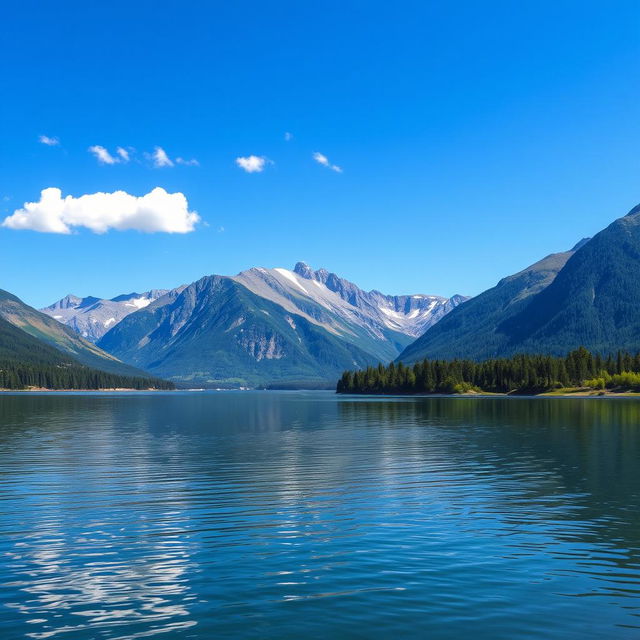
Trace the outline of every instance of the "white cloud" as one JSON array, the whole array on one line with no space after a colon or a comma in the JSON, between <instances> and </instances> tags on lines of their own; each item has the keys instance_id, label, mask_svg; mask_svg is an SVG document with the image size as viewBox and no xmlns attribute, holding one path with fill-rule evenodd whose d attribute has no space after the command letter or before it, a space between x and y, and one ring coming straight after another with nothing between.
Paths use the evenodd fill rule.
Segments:
<instances>
[{"instance_id":1,"label":"white cloud","mask_svg":"<svg viewBox=\"0 0 640 640\"><path fill-rule=\"evenodd\" d=\"M147 232L187 233L193 231L200 218L196 212L189 210L186 197L181 192L169 193L159 186L146 195L138 197L122 192L85 194L79 197L67 196L63 198L61 190L53 187L42 190L39 202L26 202L22 209L17 210L5 219L1 226L12 229L27 229L48 233L70 234L75 227L85 227L96 233L104 233L110 229L121 230L135 230Z\"/></svg>"},{"instance_id":2,"label":"white cloud","mask_svg":"<svg viewBox=\"0 0 640 640\"><path fill-rule=\"evenodd\" d=\"M119 155L122 162L129 162L130 158L130 154L128 150L122 147L117 147L116 150L117 154Z\"/></svg>"},{"instance_id":3,"label":"white cloud","mask_svg":"<svg viewBox=\"0 0 640 640\"><path fill-rule=\"evenodd\" d=\"M117 146L115 154L111 154L108 149L100 145L94 145L88 148L88 151L94 155L100 164L113 165L123 163L128 163L130 160L130 150Z\"/></svg>"},{"instance_id":4,"label":"white cloud","mask_svg":"<svg viewBox=\"0 0 640 640\"><path fill-rule=\"evenodd\" d=\"M41 143L48 146L56 146L60 144L60 140L56 137L52 137L44 135L40 135L38 139L40 143Z\"/></svg>"},{"instance_id":5,"label":"white cloud","mask_svg":"<svg viewBox=\"0 0 640 640\"><path fill-rule=\"evenodd\" d=\"M287 142L292 140L293 138L293 134L289 132L285 132L284 136L284 140L287 141Z\"/></svg>"},{"instance_id":6,"label":"white cloud","mask_svg":"<svg viewBox=\"0 0 640 640\"><path fill-rule=\"evenodd\" d=\"M177 164L187 166L199 166L199 163L197 159L193 158L188 160L181 157L177 157L175 161L176 163Z\"/></svg>"},{"instance_id":7,"label":"white cloud","mask_svg":"<svg viewBox=\"0 0 640 640\"><path fill-rule=\"evenodd\" d=\"M324 166L334 171L340 173L344 173L341 167L330 163L328 157L323 154L319 152L314 152L312 156L315 161Z\"/></svg>"},{"instance_id":8,"label":"white cloud","mask_svg":"<svg viewBox=\"0 0 640 640\"><path fill-rule=\"evenodd\" d=\"M93 145L88 148L88 151L94 155L100 164L104 164L111 165L119 163L120 161L119 159L111 155L109 151L104 147L100 145Z\"/></svg>"},{"instance_id":9,"label":"white cloud","mask_svg":"<svg viewBox=\"0 0 640 640\"><path fill-rule=\"evenodd\" d=\"M319 152L314 152L313 155L313 159L320 164L324 166L329 166L329 161L327 157L321 153Z\"/></svg>"},{"instance_id":10,"label":"white cloud","mask_svg":"<svg viewBox=\"0 0 640 640\"><path fill-rule=\"evenodd\" d=\"M132 160L132 155L136 150L131 147L126 147L118 146L115 153L111 153L108 149L100 145L94 145L88 149L96 158L100 164L112 165L117 164L126 164ZM187 159L181 157L177 157L174 162L162 147L156 145L153 152L145 152L144 155L151 163L154 168L159 168L172 167L176 164L187 166L199 166L199 162L195 158Z\"/></svg>"},{"instance_id":11,"label":"white cloud","mask_svg":"<svg viewBox=\"0 0 640 640\"><path fill-rule=\"evenodd\" d=\"M267 157L251 155L246 157L237 157L235 161L238 166L248 173L262 172L267 164L272 162Z\"/></svg>"},{"instance_id":12,"label":"white cloud","mask_svg":"<svg viewBox=\"0 0 640 640\"><path fill-rule=\"evenodd\" d=\"M154 149L153 153L149 155L149 156L153 162L154 167L159 168L169 167L173 167L174 165L173 161L169 157L162 147L156 146Z\"/></svg>"}]
</instances>

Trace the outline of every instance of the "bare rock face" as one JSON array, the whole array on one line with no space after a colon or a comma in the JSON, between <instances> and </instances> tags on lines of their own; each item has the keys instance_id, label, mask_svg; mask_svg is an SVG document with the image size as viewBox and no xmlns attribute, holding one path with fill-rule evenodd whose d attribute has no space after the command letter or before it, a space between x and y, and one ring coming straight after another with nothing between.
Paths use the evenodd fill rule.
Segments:
<instances>
[{"instance_id":1,"label":"bare rock face","mask_svg":"<svg viewBox=\"0 0 640 640\"><path fill-rule=\"evenodd\" d=\"M237 338L238 342L242 347L246 351L258 362L264 359L275 360L285 357L286 353L283 342L278 335L273 333L263 334L253 331L248 332L242 331Z\"/></svg>"}]
</instances>

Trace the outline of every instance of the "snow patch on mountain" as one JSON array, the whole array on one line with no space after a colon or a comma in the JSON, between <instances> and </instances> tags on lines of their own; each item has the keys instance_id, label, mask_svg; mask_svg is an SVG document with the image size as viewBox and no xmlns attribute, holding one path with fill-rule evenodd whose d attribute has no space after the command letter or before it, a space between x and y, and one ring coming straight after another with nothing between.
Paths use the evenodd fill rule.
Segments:
<instances>
[{"instance_id":1,"label":"snow patch on mountain","mask_svg":"<svg viewBox=\"0 0 640 640\"><path fill-rule=\"evenodd\" d=\"M147 307L153 300L153 298L147 297L143 295L142 297L136 298L131 299L130 301L125 303L125 306L133 307L139 309Z\"/></svg>"},{"instance_id":2,"label":"snow patch on mountain","mask_svg":"<svg viewBox=\"0 0 640 640\"><path fill-rule=\"evenodd\" d=\"M291 282L300 289L306 294L308 295L308 292L297 279L294 273L286 269L282 268L276 268L272 270L278 273Z\"/></svg>"}]
</instances>

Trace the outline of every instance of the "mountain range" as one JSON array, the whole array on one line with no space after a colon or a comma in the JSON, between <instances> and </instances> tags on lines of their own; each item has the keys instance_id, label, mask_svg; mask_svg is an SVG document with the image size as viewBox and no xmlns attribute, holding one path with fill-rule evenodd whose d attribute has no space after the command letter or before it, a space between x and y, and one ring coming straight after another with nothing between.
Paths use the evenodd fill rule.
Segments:
<instances>
[{"instance_id":1,"label":"mountain range","mask_svg":"<svg viewBox=\"0 0 640 640\"><path fill-rule=\"evenodd\" d=\"M169 291L160 289L145 292L141 294L137 293L124 294L111 299L103 299L92 297L81 298L70 294L46 308L41 309L42 312L70 327L88 341L96 342L112 327L129 314L147 306L153 301L165 294Z\"/></svg>"},{"instance_id":2,"label":"mountain range","mask_svg":"<svg viewBox=\"0 0 640 640\"><path fill-rule=\"evenodd\" d=\"M365 292L352 283L322 269L315 271L304 263L298 263L293 270L253 268L234 276L207 276L190 285L173 290L115 324L96 344L124 361L180 384L190 386L243 386L330 387L344 369L391 360L418 335L466 299L462 296L447 298L422 294L407 296L387 296L377 291Z\"/></svg>"}]
</instances>

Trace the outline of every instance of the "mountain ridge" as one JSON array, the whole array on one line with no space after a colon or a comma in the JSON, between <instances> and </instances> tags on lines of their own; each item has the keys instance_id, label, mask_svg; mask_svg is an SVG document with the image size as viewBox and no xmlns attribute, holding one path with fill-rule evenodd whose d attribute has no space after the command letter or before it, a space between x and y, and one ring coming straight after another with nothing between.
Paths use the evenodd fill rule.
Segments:
<instances>
[{"instance_id":1,"label":"mountain ridge","mask_svg":"<svg viewBox=\"0 0 640 640\"><path fill-rule=\"evenodd\" d=\"M572 250L548 255L517 273L504 277L493 287L476 296L444 317L440 322L429 329L398 356L397 361L412 362L426 358L433 359L469 358L476 359L495 357L500 356L501 340L495 330L499 322L515 313L526 304L527 300L548 286L573 254Z\"/></svg>"}]
</instances>

